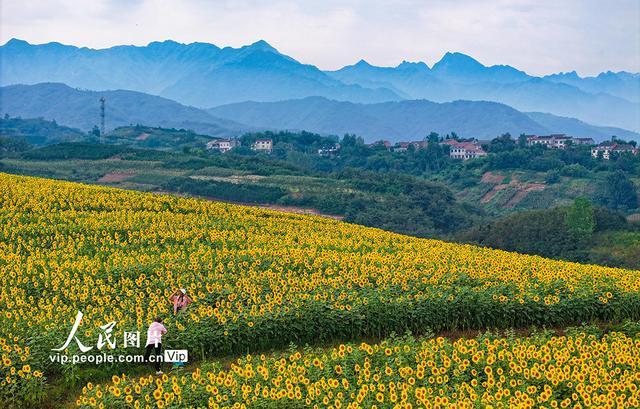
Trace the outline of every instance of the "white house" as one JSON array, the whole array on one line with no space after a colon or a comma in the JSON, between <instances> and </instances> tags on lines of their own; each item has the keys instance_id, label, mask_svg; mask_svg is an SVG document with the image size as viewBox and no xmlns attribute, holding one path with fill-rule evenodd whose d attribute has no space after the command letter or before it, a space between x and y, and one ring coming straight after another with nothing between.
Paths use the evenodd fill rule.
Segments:
<instances>
[{"instance_id":1,"label":"white house","mask_svg":"<svg viewBox=\"0 0 640 409\"><path fill-rule=\"evenodd\" d=\"M262 152L271 153L273 148L273 143L272 139L258 139L251 145L251 149L255 151Z\"/></svg>"},{"instance_id":2,"label":"white house","mask_svg":"<svg viewBox=\"0 0 640 409\"><path fill-rule=\"evenodd\" d=\"M466 160L486 156L487 154L479 143L475 141L471 142L460 142L456 140L450 139L441 143L444 145L448 145L450 148L450 157L453 159Z\"/></svg>"},{"instance_id":3,"label":"white house","mask_svg":"<svg viewBox=\"0 0 640 409\"><path fill-rule=\"evenodd\" d=\"M212 150L217 150L223 153L227 152L239 145L238 144L237 140L233 139L221 139L217 140L212 140L207 143L207 149Z\"/></svg>"},{"instance_id":4,"label":"white house","mask_svg":"<svg viewBox=\"0 0 640 409\"><path fill-rule=\"evenodd\" d=\"M610 159L612 154L631 153L635 155L638 153L638 149L632 145L606 142L592 148L591 153L594 158L598 158L601 157L606 160Z\"/></svg>"},{"instance_id":5,"label":"white house","mask_svg":"<svg viewBox=\"0 0 640 409\"><path fill-rule=\"evenodd\" d=\"M550 148L559 149L565 149L569 143L574 144L587 145L591 145L595 143L592 138L577 138L565 135L566 134L553 134L545 136L531 135L527 135L527 145L531 146L536 145L542 145L546 146Z\"/></svg>"}]
</instances>

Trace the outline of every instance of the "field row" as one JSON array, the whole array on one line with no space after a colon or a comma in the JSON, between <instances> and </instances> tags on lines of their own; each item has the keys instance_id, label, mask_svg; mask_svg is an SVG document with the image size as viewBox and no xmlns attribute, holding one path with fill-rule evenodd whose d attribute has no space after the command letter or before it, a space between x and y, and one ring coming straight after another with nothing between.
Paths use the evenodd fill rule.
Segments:
<instances>
[{"instance_id":1,"label":"field row","mask_svg":"<svg viewBox=\"0 0 640 409\"><path fill-rule=\"evenodd\" d=\"M272 358L248 355L231 364L228 369L208 366L188 374L153 376L132 379L124 375L114 376L111 383L103 385L87 384L77 402L81 408L104 407L198 407L221 408L225 407L292 408L465 408L488 407L504 408L563 407L638 407L640 403L640 341L619 333L611 333L600 338L583 334L562 337L504 338L484 337L451 341L441 338L419 341L391 341L373 345L363 343L359 345L346 344L326 351L295 352Z\"/></svg>"}]
</instances>

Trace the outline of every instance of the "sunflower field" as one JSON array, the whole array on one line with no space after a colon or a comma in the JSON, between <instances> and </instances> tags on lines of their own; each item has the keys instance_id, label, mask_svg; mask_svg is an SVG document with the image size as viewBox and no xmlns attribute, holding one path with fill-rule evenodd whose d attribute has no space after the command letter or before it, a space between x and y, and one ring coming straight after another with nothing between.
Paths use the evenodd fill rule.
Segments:
<instances>
[{"instance_id":1,"label":"sunflower field","mask_svg":"<svg viewBox=\"0 0 640 409\"><path fill-rule=\"evenodd\" d=\"M570 263L433 240L419 239L312 216L296 215L208 201L137 192L51 180L0 174L0 302L4 307L0 313L0 402L39 402L48 377L58 378L64 367L50 359L51 351L66 341L80 311L83 317L65 354L79 354L80 344L95 347L101 341L106 324L112 323L112 334L121 341L123 330L144 332L155 316L163 316L169 332L164 339L171 348L188 349L193 360L281 349L292 343L314 345L384 337L394 333L541 326L565 326L583 322L640 320L640 275L633 271ZM174 316L168 298L177 288L185 288L195 301L185 313ZM108 371L123 369L127 365L111 364Z\"/></svg>"},{"instance_id":2,"label":"sunflower field","mask_svg":"<svg viewBox=\"0 0 640 409\"><path fill-rule=\"evenodd\" d=\"M379 344L341 345L331 350L306 353L297 352L277 358L248 355L231 364L229 369L209 368L198 369L188 375L152 376L131 379L124 375L114 377L109 385L86 385L76 403L81 408L144 407L273 408L473 408L481 407L518 408L547 407L551 408L622 407L635 408L640 405L640 339L633 339L617 332L599 337L584 334L560 337L459 339L453 342L440 337L421 342L384 342Z\"/></svg>"}]
</instances>

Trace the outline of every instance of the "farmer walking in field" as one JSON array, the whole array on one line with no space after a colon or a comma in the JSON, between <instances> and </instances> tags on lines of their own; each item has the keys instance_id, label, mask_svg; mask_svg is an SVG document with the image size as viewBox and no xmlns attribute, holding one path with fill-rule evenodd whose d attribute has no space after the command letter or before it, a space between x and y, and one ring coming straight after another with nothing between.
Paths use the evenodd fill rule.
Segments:
<instances>
[{"instance_id":1,"label":"farmer walking in field","mask_svg":"<svg viewBox=\"0 0 640 409\"><path fill-rule=\"evenodd\" d=\"M194 301L186 294L187 290L183 288L176 291L168 298L173 303L174 315L181 311L185 311L188 305Z\"/></svg>"},{"instance_id":2,"label":"farmer walking in field","mask_svg":"<svg viewBox=\"0 0 640 409\"><path fill-rule=\"evenodd\" d=\"M162 323L163 321L161 317L156 317L149 327L147 333L147 340L144 358L145 362L148 362L151 354L155 349L154 355L156 375L162 375L161 367L162 339L162 335L166 334L167 330Z\"/></svg>"}]
</instances>

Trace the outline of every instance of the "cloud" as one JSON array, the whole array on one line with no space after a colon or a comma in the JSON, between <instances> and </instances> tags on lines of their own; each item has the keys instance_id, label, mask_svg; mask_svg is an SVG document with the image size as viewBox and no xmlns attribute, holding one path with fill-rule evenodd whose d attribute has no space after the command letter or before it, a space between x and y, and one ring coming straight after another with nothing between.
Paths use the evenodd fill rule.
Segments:
<instances>
[{"instance_id":1,"label":"cloud","mask_svg":"<svg viewBox=\"0 0 640 409\"><path fill-rule=\"evenodd\" d=\"M640 2L636 0L601 1L597 0L461 0L453 1L375 0L327 1L187 0L94 0L90 2L71 0L2 0L0 35L3 42L14 36L35 43L54 41L97 48L121 44L145 44L152 41L170 39L182 42L205 41L221 46L239 46L264 39L283 52L303 62L317 65L325 69L335 69L363 58L374 64L392 66L404 60L420 60L432 65L447 51L462 51L487 64L510 64L533 74L575 70L582 74L594 74L607 70L640 71Z\"/></svg>"}]
</instances>

